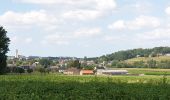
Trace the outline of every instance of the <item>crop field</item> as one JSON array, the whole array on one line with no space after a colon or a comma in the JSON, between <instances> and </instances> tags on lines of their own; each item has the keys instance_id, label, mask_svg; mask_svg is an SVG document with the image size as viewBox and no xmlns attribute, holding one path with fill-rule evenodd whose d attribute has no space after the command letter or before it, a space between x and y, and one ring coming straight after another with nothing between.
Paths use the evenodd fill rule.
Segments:
<instances>
[{"instance_id":1,"label":"crop field","mask_svg":"<svg viewBox=\"0 0 170 100\"><path fill-rule=\"evenodd\" d=\"M42 74L38 75L8 75L0 76L0 100L111 100L109 99L116 100L170 100L170 77L168 76L65 76L52 74L40 75Z\"/></svg>"},{"instance_id":2,"label":"crop field","mask_svg":"<svg viewBox=\"0 0 170 100\"><path fill-rule=\"evenodd\" d=\"M170 56L160 56L158 57L142 57L134 58L126 60L126 62L133 63L131 62L140 61L144 61L145 62L149 60L153 60L151 59L158 61L164 61L168 60L169 61L170 60Z\"/></svg>"},{"instance_id":3,"label":"crop field","mask_svg":"<svg viewBox=\"0 0 170 100\"><path fill-rule=\"evenodd\" d=\"M116 69L121 70L127 70L129 74L138 74L151 75L159 75L157 76L162 75L170 75L170 69L157 69L143 68L111 68L114 69L118 70Z\"/></svg>"}]
</instances>

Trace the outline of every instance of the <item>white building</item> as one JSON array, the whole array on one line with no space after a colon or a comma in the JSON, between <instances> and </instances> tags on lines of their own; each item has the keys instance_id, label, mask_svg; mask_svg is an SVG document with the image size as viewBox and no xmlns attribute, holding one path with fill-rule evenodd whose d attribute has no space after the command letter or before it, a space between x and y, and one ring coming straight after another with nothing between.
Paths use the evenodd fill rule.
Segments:
<instances>
[{"instance_id":1,"label":"white building","mask_svg":"<svg viewBox=\"0 0 170 100\"><path fill-rule=\"evenodd\" d=\"M98 75L124 75L128 73L128 71L126 70L108 70L102 69L98 69L96 73Z\"/></svg>"}]
</instances>

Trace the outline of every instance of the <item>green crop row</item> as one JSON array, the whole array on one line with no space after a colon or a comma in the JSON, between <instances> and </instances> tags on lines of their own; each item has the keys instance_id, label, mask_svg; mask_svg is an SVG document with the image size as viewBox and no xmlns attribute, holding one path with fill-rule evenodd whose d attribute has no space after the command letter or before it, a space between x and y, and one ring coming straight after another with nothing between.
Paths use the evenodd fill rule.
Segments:
<instances>
[{"instance_id":1,"label":"green crop row","mask_svg":"<svg viewBox=\"0 0 170 100\"><path fill-rule=\"evenodd\" d=\"M133 76L110 76L106 77L100 76L68 76L48 75L7 75L3 76L0 76L0 100L170 100L170 82L169 84L170 77L165 77L167 76L162 77L148 76L139 77Z\"/></svg>"}]
</instances>

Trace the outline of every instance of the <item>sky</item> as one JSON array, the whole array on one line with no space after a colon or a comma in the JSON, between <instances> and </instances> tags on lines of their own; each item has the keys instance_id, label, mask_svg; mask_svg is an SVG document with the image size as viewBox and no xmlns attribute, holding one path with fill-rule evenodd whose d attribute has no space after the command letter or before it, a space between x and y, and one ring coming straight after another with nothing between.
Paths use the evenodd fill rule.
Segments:
<instances>
[{"instance_id":1,"label":"sky","mask_svg":"<svg viewBox=\"0 0 170 100\"><path fill-rule=\"evenodd\" d=\"M66 56L83 57L85 56L90 57L94 57L112 53L117 51L122 50L137 48L149 48L161 46L170 46L170 0L3 0L0 4L0 25L4 27L8 32L7 34L11 41L9 46L10 50L8 55L13 56L15 55L15 50L18 49L20 55L31 56Z\"/></svg>"}]
</instances>

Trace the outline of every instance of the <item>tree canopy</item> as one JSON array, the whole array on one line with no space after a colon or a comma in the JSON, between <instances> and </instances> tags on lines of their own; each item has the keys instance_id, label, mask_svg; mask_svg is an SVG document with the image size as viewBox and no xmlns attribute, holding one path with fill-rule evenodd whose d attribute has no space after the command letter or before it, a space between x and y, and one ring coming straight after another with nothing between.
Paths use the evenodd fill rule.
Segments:
<instances>
[{"instance_id":1,"label":"tree canopy","mask_svg":"<svg viewBox=\"0 0 170 100\"><path fill-rule=\"evenodd\" d=\"M150 55L151 56L155 56L159 54L166 55L164 54L170 53L170 47L154 47L156 48L148 49L142 49L142 48L130 50L123 51L119 51L111 54L101 56L101 57L95 59L98 59L104 61L110 61L117 60L121 61L137 57L138 56L142 57L146 57Z\"/></svg>"},{"instance_id":2,"label":"tree canopy","mask_svg":"<svg viewBox=\"0 0 170 100\"><path fill-rule=\"evenodd\" d=\"M11 40L7 37L6 33L7 35L7 31L1 26L0 27L0 74L4 74L5 73L6 65L7 67L6 59L7 61L7 56L6 55L9 50L8 46L10 41Z\"/></svg>"}]
</instances>

